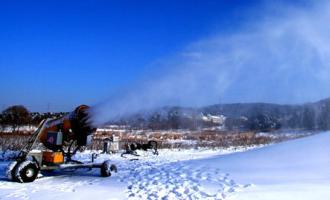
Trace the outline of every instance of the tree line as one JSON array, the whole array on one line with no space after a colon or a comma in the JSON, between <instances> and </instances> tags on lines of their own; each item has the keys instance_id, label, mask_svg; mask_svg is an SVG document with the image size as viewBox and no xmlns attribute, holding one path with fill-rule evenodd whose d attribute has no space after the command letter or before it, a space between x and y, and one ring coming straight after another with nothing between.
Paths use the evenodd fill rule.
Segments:
<instances>
[{"instance_id":1,"label":"tree line","mask_svg":"<svg viewBox=\"0 0 330 200\"><path fill-rule=\"evenodd\" d=\"M21 105L12 105L14 106L10 106L3 110L0 114L0 131L2 131L6 128L8 127L12 129L12 132L19 132L21 126L26 126L24 125L33 126L37 126L43 119L63 116L66 113L62 112L58 113L53 113L47 112L49 113L30 112L25 106Z\"/></svg>"}]
</instances>

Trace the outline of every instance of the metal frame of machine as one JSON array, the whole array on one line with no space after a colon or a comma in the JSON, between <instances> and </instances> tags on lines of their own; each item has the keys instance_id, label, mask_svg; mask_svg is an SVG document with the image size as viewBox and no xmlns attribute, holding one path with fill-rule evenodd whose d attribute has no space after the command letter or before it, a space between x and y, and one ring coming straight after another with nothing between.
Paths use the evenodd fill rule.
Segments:
<instances>
[{"instance_id":1,"label":"metal frame of machine","mask_svg":"<svg viewBox=\"0 0 330 200\"><path fill-rule=\"evenodd\" d=\"M149 143L144 144L138 143L137 142L129 144L127 143L125 146L125 152L121 154L121 157L127 158L126 154L127 155L140 156L137 152L136 150L141 150L146 151L151 150L153 154L154 155L158 155L158 145L157 141L153 140L151 140L147 142Z\"/></svg>"},{"instance_id":2,"label":"metal frame of machine","mask_svg":"<svg viewBox=\"0 0 330 200\"><path fill-rule=\"evenodd\" d=\"M76 110L69 114L59 119L47 119L42 121L35 132L32 134L27 143L20 152L16 160L12 162L7 166L6 175L11 180L23 183L24 182L31 182L36 179L40 171L47 171L69 169L90 168L88 169L96 168L100 168L101 176L106 177L111 176L111 172L117 172L117 167L108 160L107 160L102 163L95 163L93 154L91 162L83 163L72 159L72 156L81 148L87 144L88 137L92 135L95 130L88 122L89 119L88 106L83 105L76 108ZM38 140L49 150L42 151L33 151L33 147ZM64 147L69 144L66 152ZM78 145L72 150L75 143ZM58 135L61 137L53 139Z\"/></svg>"}]
</instances>

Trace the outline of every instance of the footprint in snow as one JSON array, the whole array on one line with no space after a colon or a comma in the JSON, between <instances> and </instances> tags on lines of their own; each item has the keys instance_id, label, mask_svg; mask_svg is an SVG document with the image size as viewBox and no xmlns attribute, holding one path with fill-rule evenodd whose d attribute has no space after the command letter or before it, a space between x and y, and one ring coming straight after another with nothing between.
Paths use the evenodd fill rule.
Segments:
<instances>
[{"instance_id":1,"label":"footprint in snow","mask_svg":"<svg viewBox=\"0 0 330 200\"><path fill-rule=\"evenodd\" d=\"M121 178L121 180L126 181L128 180L128 185L127 189L128 199L137 199L141 198L144 199L224 199L231 193L235 192L241 188L249 187L251 185L239 185L235 183L235 181L229 178L230 174L224 174L218 169L211 170L206 167L194 168L190 168L179 163L173 163L171 164L166 164L162 166L155 166L149 165L145 167L141 165L133 170L126 176Z\"/></svg>"}]
</instances>

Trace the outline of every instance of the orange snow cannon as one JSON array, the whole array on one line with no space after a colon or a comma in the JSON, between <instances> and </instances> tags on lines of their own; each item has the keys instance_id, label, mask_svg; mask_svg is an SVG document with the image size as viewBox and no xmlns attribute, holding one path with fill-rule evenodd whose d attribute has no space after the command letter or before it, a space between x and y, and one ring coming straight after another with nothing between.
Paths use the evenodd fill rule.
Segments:
<instances>
[{"instance_id":1,"label":"orange snow cannon","mask_svg":"<svg viewBox=\"0 0 330 200\"><path fill-rule=\"evenodd\" d=\"M84 168L100 168L101 176L105 177L110 176L112 171L117 171L117 167L108 160L101 163L94 163L94 157L92 158L92 162L84 163L72 159L72 156L76 154L78 150L83 150L83 147L89 145L92 141L92 136L97 129L91 125L91 116L89 111L90 107L85 105L82 105L77 107L74 111L69 113L62 117L54 119L46 119L41 122L36 131L32 134L27 143L21 150L17 159L8 165L6 172L8 179L19 182L33 182L37 177L39 171L60 170L69 168L73 169ZM32 150L38 140L48 150Z\"/></svg>"}]
</instances>

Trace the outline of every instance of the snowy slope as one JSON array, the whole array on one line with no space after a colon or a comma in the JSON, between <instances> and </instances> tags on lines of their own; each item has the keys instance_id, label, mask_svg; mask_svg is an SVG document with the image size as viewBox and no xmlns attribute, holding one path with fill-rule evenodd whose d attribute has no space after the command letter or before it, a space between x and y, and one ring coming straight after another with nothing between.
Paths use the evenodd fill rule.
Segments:
<instances>
[{"instance_id":1,"label":"snowy slope","mask_svg":"<svg viewBox=\"0 0 330 200\"><path fill-rule=\"evenodd\" d=\"M128 161L117 155L109 156L118 165L119 173L107 178L100 178L98 170L86 171L82 170L71 173L56 173L51 176L44 176L29 184L22 184L9 182L0 174L0 199L114 199L211 199L248 200L297 199L330 199L330 175L329 171L330 161L330 148L328 144L330 140L330 131L321 134L239 153L227 154L236 150L232 149L227 151L195 150L185 151L161 151L159 156L144 155L138 161ZM86 159L90 154L86 153L78 156L81 160ZM2 162L0 166L0 172L2 175L6 163ZM109 157L103 155L98 158L99 162Z\"/></svg>"},{"instance_id":2,"label":"snowy slope","mask_svg":"<svg viewBox=\"0 0 330 200\"><path fill-rule=\"evenodd\" d=\"M207 166L229 173L231 177L237 182L245 184L252 183L254 187L249 187L239 192L232 195L227 199L240 200L251 199L255 200L288 199L330 199L330 132L326 132L321 134L278 144L259 149L252 150L247 152L234 154L195 161L190 161L187 165L192 167L201 166Z\"/></svg>"}]
</instances>

